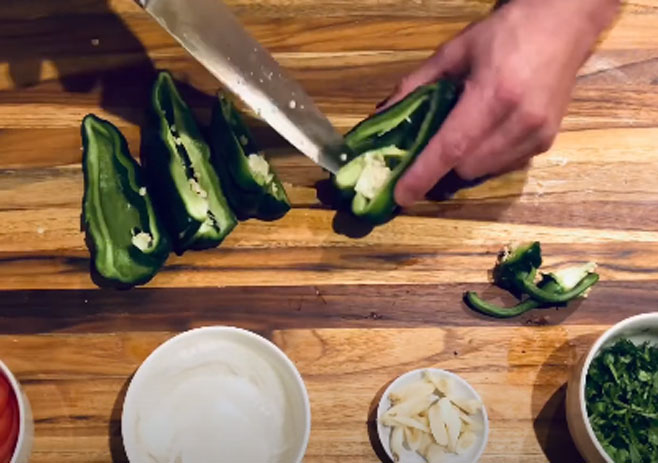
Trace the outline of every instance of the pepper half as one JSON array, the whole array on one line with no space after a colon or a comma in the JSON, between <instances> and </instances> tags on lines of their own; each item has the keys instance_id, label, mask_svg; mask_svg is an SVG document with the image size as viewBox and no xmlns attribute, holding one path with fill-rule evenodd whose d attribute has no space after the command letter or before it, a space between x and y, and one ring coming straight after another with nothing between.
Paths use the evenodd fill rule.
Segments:
<instances>
[{"instance_id":1,"label":"pepper half","mask_svg":"<svg viewBox=\"0 0 658 463\"><path fill-rule=\"evenodd\" d=\"M113 124L90 114L83 119L81 130L83 146L84 197L83 202L83 220L90 243L90 249L95 269L103 278L123 286L132 286L148 282L164 264L170 251L170 244L166 233L156 214L139 165L130 154L125 138Z\"/></svg>"},{"instance_id":2,"label":"pepper half","mask_svg":"<svg viewBox=\"0 0 658 463\"><path fill-rule=\"evenodd\" d=\"M361 122L345 135L345 142L355 157L340 169L333 181L344 197L351 199L351 210L354 215L376 226L391 219L399 208L394 199L394 189L398 180L438 130L458 99L456 87L451 82L442 80L437 83L420 87L404 99L381 113L376 114Z\"/></svg>"},{"instance_id":3,"label":"pepper half","mask_svg":"<svg viewBox=\"0 0 658 463\"><path fill-rule=\"evenodd\" d=\"M218 246L237 224L237 220L224 195L220 180L210 162L210 149L203 136L191 110L179 94L169 73L161 72L154 84L149 119L143 138L142 154L151 184L156 194L155 199L156 206L163 217L174 240L174 248L179 255L189 249L204 249Z\"/></svg>"},{"instance_id":4,"label":"pepper half","mask_svg":"<svg viewBox=\"0 0 658 463\"><path fill-rule=\"evenodd\" d=\"M291 206L284 187L256 144L247 125L230 99L220 93L213 107L209 138L212 150L212 162L219 175L230 205L240 220L255 218L263 220L275 220L281 218L290 210Z\"/></svg>"}]
</instances>

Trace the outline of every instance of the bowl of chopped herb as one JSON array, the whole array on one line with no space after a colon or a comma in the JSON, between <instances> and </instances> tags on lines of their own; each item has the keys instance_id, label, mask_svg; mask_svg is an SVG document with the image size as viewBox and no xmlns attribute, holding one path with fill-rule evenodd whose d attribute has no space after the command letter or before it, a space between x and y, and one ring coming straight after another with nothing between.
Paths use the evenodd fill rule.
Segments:
<instances>
[{"instance_id":1,"label":"bowl of chopped herb","mask_svg":"<svg viewBox=\"0 0 658 463\"><path fill-rule=\"evenodd\" d=\"M569 430L580 453L588 463L646 463L658 461L658 311L630 317L615 325L602 334L572 370L567 389L566 412Z\"/></svg>"}]
</instances>

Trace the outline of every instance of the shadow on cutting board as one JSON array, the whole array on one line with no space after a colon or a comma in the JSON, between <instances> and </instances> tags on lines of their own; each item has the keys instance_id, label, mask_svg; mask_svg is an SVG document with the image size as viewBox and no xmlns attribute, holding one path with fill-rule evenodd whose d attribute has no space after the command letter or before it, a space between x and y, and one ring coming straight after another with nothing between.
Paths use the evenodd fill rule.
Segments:
<instances>
[{"instance_id":1,"label":"shadow on cutting board","mask_svg":"<svg viewBox=\"0 0 658 463\"><path fill-rule=\"evenodd\" d=\"M569 368L578 361L579 357L582 353L577 347L591 345L597 334L581 336L563 343L548 357L538 372L533 389L532 400L533 425L537 441L549 462L554 463L560 463L564 462L579 463L584 461L574 444L567 426L565 405L567 384L562 384L546 399L546 390L555 380L557 374L556 369L562 370Z\"/></svg>"},{"instance_id":2,"label":"shadow on cutting board","mask_svg":"<svg viewBox=\"0 0 658 463\"><path fill-rule=\"evenodd\" d=\"M107 0L89 0L79 7L79 11L68 9L65 2L47 6L47 12L42 16L33 17L28 5L10 0L10 4L16 4L12 11L21 19L4 21L0 33L0 61L8 64L9 79L17 89L24 89L27 100L31 88L48 80L44 75L53 67L64 90L70 93L68 99L73 105L80 94L99 93L99 104L106 112L141 126L150 95L150 90L156 75L156 70L143 45L121 18L112 11ZM178 81L179 89L190 106L210 107L213 97L196 89L187 83ZM87 98L80 98L80 106L88 104ZM21 8L27 9L23 15Z\"/></svg>"},{"instance_id":3,"label":"shadow on cutting board","mask_svg":"<svg viewBox=\"0 0 658 463\"><path fill-rule=\"evenodd\" d=\"M113 405L109 423L109 429L108 433L109 437L109 445L113 463L130 463L125 453L122 436L121 420L124 400L129 386L134 375L133 373L125 382L122 386Z\"/></svg>"},{"instance_id":4,"label":"shadow on cutting board","mask_svg":"<svg viewBox=\"0 0 658 463\"><path fill-rule=\"evenodd\" d=\"M385 449L379 439L377 421L377 410L381 399L385 391L393 381L393 379L381 387L370 404L368 412L367 423L368 435L372 448L376 455L382 463L393 463L386 453Z\"/></svg>"}]
</instances>

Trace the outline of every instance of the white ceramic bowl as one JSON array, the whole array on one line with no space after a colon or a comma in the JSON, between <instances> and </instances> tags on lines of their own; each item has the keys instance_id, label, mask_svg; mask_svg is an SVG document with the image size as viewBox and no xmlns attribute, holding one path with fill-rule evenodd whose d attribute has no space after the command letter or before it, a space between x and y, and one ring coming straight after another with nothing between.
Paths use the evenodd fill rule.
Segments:
<instances>
[{"instance_id":1,"label":"white ceramic bowl","mask_svg":"<svg viewBox=\"0 0 658 463\"><path fill-rule=\"evenodd\" d=\"M431 371L440 376L446 376L451 378L454 384L456 394L467 399L476 399L483 404L481 411L474 416L474 420L482 422L482 431L478 434L478 438L473 446L465 454L459 455L448 454L444 459L443 463L475 463L480 459L487 445L489 433L489 421L486 409L480 396L471 385L458 375L448 371L436 368L423 368L408 372L400 376L390 384L381 397L377 411L377 428L379 439L383 448L390 459L394 461L390 446L391 428L380 423L379 420L382 416L391 406L389 395L393 390L422 379L423 371ZM417 452L406 449L400 459L400 463L426 463L425 459Z\"/></svg>"},{"instance_id":2,"label":"white ceramic bowl","mask_svg":"<svg viewBox=\"0 0 658 463\"><path fill-rule=\"evenodd\" d=\"M588 351L572 369L567 388L566 411L568 426L573 439L581 455L590 463L614 463L604 450L598 441L591 426L587 413L585 398L585 390L587 373L592 362L599 352L621 338L626 338L637 343L648 341L658 343L658 311L639 315L628 318L611 327L598 338Z\"/></svg>"},{"instance_id":3,"label":"white ceramic bowl","mask_svg":"<svg viewBox=\"0 0 658 463\"><path fill-rule=\"evenodd\" d=\"M34 422L30 404L18 381L6 365L0 360L0 375L3 375L8 381L17 400L19 415L19 431L16 444L12 458L9 463L28 463L31 452L34 438Z\"/></svg>"},{"instance_id":4,"label":"white ceramic bowl","mask_svg":"<svg viewBox=\"0 0 658 463\"><path fill-rule=\"evenodd\" d=\"M216 326L194 329L175 336L156 348L137 370L127 390L122 416L122 431L124 447L128 458L132 463L143 463L144 449L139 436L148 433L158 438L169 430L160 430L158 419L153 426L140 424L140 412L157 389L163 385L172 384L179 396L184 396L187 404L194 404L193 419L199 414L205 415L199 422L193 420L194 436L203 434L217 437L219 429L238 433L240 437L225 441L243 455L268 436L260 435L258 424L279 421L281 425L274 434L285 436L286 449L280 457L282 463L298 463L302 461L310 435L310 402L303 380L292 362L275 344L257 334L238 328ZM251 407L247 413L238 403L251 405L253 401L244 402L243 391L268 383L267 393L274 392L281 405L276 408ZM190 368L195 372L202 371L208 388L196 389L198 375L191 380ZM256 426L246 425L250 435L242 437L246 415L242 417L243 410ZM219 405L213 393L219 388L223 391ZM262 375L266 369L269 381L261 383L258 375ZM187 402L189 396L198 399L200 403ZM191 386L195 392L187 394ZM200 455L199 460L205 461L205 457ZM235 359L252 359L247 361Z\"/></svg>"}]
</instances>

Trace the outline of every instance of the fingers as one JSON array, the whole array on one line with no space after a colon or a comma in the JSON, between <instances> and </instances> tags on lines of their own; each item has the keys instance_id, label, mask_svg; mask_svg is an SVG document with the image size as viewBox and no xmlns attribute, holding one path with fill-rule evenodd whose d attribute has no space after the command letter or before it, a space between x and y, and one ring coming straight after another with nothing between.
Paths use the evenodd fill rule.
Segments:
<instances>
[{"instance_id":1,"label":"fingers","mask_svg":"<svg viewBox=\"0 0 658 463\"><path fill-rule=\"evenodd\" d=\"M435 185L437 181L458 165L487 139L490 133L506 119L512 108L508 99L493 97L490 86L477 84L467 81L459 101L446 120L439 131L430 141L426 147L397 183L395 191L396 202L401 206L406 207L423 198L428 191Z\"/></svg>"},{"instance_id":2,"label":"fingers","mask_svg":"<svg viewBox=\"0 0 658 463\"><path fill-rule=\"evenodd\" d=\"M497 141L485 143L486 150L481 151L477 157L470 158L462 165L456 166L454 170L460 178L470 181L490 175L499 175L525 166L533 155L538 154L533 140L520 141L515 145L511 145L509 140L505 140L502 144ZM482 165L477 165L479 161Z\"/></svg>"},{"instance_id":3,"label":"fingers","mask_svg":"<svg viewBox=\"0 0 658 463\"><path fill-rule=\"evenodd\" d=\"M495 172L492 172L491 175L497 175L495 176L501 175L512 172L521 170L528 169L530 164L531 156L525 156L514 161Z\"/></svg>"},{"instance_id":4,"label":"fingers","mask_svg":"<svg viewBox=\"0 0 658 463\"><path fill-rule=\"evenodd\" d=\"M417 69L405 77L398 85L393 94L377 106L377 110L382 110L387 108L401 100L419 86L434 82L444 75L459 76L466 74L469 62L466 45L466 41L459 37L443 45Z\"/></svg>"},{"instance_id":5,"label":"fingers","mask_svg":"<svg viewBox=\"0 0 658 463\"><path fill-rule=\"evenodd\" d=\"M548 150L552 144L557 130L546 118L541 111L524 110L519 108L470 155L462 160L455 168L458 175L466 180L473 180L491 174L502 173L536 155Z\"/></svg>"}]
</instances>

